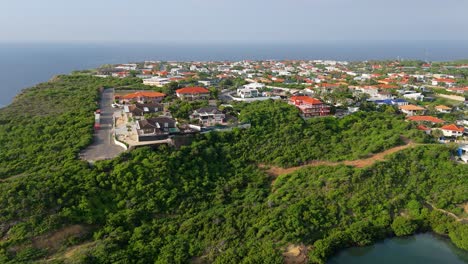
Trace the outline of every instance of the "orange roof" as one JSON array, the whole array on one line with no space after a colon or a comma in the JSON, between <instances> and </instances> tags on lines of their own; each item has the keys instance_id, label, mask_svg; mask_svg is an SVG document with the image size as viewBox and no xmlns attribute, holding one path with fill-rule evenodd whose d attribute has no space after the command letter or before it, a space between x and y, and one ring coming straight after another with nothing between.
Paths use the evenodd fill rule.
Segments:
<instances>
[{"instance_id":1,"label":"orange roof","mask_svg":"<svg viewBox=\"0 0 468 264\"><path fill-rule=\"evenodd\" d=\"M418 125L417 128L419 130L425 131L430 130L431 130L431 129L423 125Z\"/></svg>"},{"instance_id":2,"label":"orange roof","mask_svg":"<svg viewBox=\"0 0 468 264\"><path fill-rule=\"evenodd\" d=\"M323 104L320 100L306 96L292 96L290 99L290 101L295 102L304 102L308 104Z\"/></svg>"},{"instance_id":3,"label":"orange roof","mask_svg":"<svg viewBox=\"0 0 468 264\"><path fill-rule=\"evenodd\" d=\"M378 85L379 88L384 89L397 89L398 87L398 86L386 84L382 84Z\"/></svg>"},{"instance_id":4,"label":"orange roof","mask_svg":"<svg viewBox=\"0 0 468 264\"><path fill-rule=\"evenodd\" d=\"M425 110L425 108L415 105L403 105L398 107L401 109L404 110L418 111Z\"/></svg>"},{"instance_id":5,"label":"orange roof","mask_svg":"<svg viewBox=\"0 0 468 264\"><path fill-rule=\"evenodd\" d=\"M464 132L464 127L459 127L454 124L449 124L451 125L446 125L441 127L441 129L446 130L461 132Z\"/></svg>"},{"instance_id":6,"label":"orange roof","mask_svg":"<svg viewBox=\"0 0 468 264\"><path fill-rule=\"evenodd\" d=\"M439 109L446 110L450 110L453 109L444 105L439 105L434 108Z\"/></svg>"},{"instance_id":7,"label":"orange roof","mask_svg":"<svg viewBox=\"0 0 468 264\"><path fill-rule=\"evenodd\" d=\"M139 97L145 97L154 98L167 96L163 93L150 91L140 91L142 92L137 92L129 94L122 96L122 98L127 99L131 99Z\"/></svg>"},{"instance_id":8,"label":"orange roof","mask_svg":"<svg viewBox=\"0 0 468 264\"><path fill-rule=\"evenodd\" d=\"M441 82L452 83L456 81L454 79L442 78L437 78L433 80L436 80L434 81Z\"/></svg>"},{"instance_id":9,"label":"orange roof","mask_svg":"<svg viewBox=\"0 0 468 264\"><path fill-rule=\"evenodd\" d=\"M206 93L210 93L208 92L210 91L203 87L187 87L183 88L176 90L176 93L181 94L189 94Z\"/></svg>"},{"instance_id":10,"label":"orange roof","mask_svg":"<svg viewBox=\"0 0 468 264\"><path fill-rule=\"evenodd\" d=\"M415 121L417 122L419 121L423 121L435 123L444 123L445 121L441 119L435 117L429 116L413 116L406 118L411 121Z\"/></svg>"},{"instance_id":11,"label":"orange roof","mask_svg":"<svg viewBox=\"0 0 468 264\"><path fill-rule=\"evenodd\" d=\"M468 91L468 86L466 87L456 87L450 88L447 90L454 91Z\"/></svg>"}]
</instances>

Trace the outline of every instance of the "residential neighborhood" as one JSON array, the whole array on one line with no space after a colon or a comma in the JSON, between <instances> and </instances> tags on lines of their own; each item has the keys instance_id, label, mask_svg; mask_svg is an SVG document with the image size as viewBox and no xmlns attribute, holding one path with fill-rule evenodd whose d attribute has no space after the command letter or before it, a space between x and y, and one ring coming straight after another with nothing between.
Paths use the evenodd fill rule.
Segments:
<instances>
[{"instance_id":1,"label":"residential neighborhood","mask_svg":"<svg viewBox=\"0 0 468 264\"><path fill-rule=\"evenodd\" d=\"M208 132L218 130L248 127L236 109L243 104L257 101L272 100L282 101L298 109L298 113L303 119L330 117L339 118L360 111L378 111L399 114L418 129L434 137L440 142L465 142L468 134L467 125L468 84L467 77L456 70L466 65L438 65L434 63L397 61L353 62L325 60L255 61L176 62L149 61L108 66L97 69L95 75L101 77L130 78L140 84L134 87L116 87L113 105L115 109L115 137L127 145L141 145L157 143L177 136Z\"/></svg>"}]
</instances>

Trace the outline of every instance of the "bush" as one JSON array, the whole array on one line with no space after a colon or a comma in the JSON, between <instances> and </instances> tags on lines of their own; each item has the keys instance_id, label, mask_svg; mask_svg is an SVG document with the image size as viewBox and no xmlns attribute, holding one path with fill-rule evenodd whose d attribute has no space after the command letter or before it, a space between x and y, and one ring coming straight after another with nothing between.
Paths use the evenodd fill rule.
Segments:
<instances>
[{"instance_id":1,"label":"bush","mask_svg":"<svg viewBox=\"0 0 468 264\"><path fill-rule=\"evenodd\" d=\"M394 233L398 236L405 236L414 234L417 229L417 224L413 223L413 221L409 219L404 217L399 216L394 219L394 220L391 226Z\"/></svg>"}]
</instances>

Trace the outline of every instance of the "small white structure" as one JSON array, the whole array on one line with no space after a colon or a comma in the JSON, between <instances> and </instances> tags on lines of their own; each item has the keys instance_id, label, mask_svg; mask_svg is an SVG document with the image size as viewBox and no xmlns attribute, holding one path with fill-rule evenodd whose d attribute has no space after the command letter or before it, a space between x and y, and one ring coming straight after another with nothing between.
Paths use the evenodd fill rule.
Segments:
<instances>
[{"instance_id":1,"label":"small white structure","mask_svg":"<svg viewBox=\"0 0 468 264\"><path fill-rule=\"evenodd\" d=\"M134 70L138 69L137 68L137 64L122 64L115 67L117 69L121 69L129 71Z\"/></svg>"},{"instance_id":2,"label":"small white structure","mask_svg":"<svg viewBox=\"0 0 468 264\"><path fill-rule=\"evenodd\" d=\"M143 83L144 85L155 86L161 87L165 85L170 83L170 80L167 78L155 77L151 77L153 78L143 79Z\"/></svg>"},{"instance_id":3,"label":"small white structure","mask_svg":"<svg viewBox=\"0 0 468 264\"><path fill-rule=\"evenodd\" d=\"M243 86L243 88L261 89L265 87L265 84L261 83L259 83L253 82L255 83L250 83Z\"/></svg>"},{"instance_id":4,"label":"small white structure","mask_svg":"<svg viewBox=\"0 0 468 264\"><path fill-rule=\"evenodd\" d=\"M237 96L239 96L241 98L254 98L259 96L259 91L257 90L265 87L265 84L259 83L252 83L242 86L242 88L237 89Z\"/></svg>"},{"instance_id":5,"label":"small white structure","mask_svg":"<svg viewBox=\"0 0 468 264\"><path fill-rule=\"evenodd\" d=\"M443 126L440 128L443 133L444 136L447 137L458 137L463 136L464 131L464 127L460 127L454 124L449 124L451 125L447 125Z\"/></svg>"},{"instance_id":6,"label":"small white structure","mask_svg":"<svg viewBox=\"0 0 468 264\"><path fill-rule=\"evenodd\" d=\"M237 95L242 98L253 98L258 97L259 92L258 91L257 89L251 88L245 88L241 89L237 89Z\"/></svg>"},{"instance_id":7,"label":"small white structure","mask_svg":"<svg viewBox=\"0 0 468 264\"><path fill-rule=\"evenodd\" d=\"M406 98L419 101L423 101L424 97L425 96L421 93L407 93L402 96L405 98Z\"/></svg>"}]
</instances>

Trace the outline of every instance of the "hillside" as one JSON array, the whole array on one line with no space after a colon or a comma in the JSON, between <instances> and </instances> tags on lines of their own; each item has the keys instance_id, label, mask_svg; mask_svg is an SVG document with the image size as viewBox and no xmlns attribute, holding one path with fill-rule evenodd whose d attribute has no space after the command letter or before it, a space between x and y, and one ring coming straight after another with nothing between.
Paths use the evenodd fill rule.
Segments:
<instances>
[{"instance_id":1,"label":"hillside","mask_svg":"<svg viewBox=\"0 0 468 264\"><path fill-rule=\"evenodd\" d=\"M428 144L415 146L391 154L384 160L363 168L355 168L347 165L306 167L278 177L273 184L267 172L257 165L262 164L287 168L318 160L337 162L362 159L403 144L401 135L420 143L430 140L397 115L380 112L361 112L340 119L326 118L304 120L299 117L297 109L282 102L267 101L238 106L241 120L251 122L252 129L197 135L191 145L175 149L169 147L141 148L123 154L116 159L98 162L92 167L77 158L79 151L92 142L93 111L97 108L98 88L134 84L128 79L98 78L84 76L63 76L25 91L12 105L0 110L0 263L235 263L283 263L284 253L289 246L303 244L310 262L322 263L337 250L354 245L367 245L389 236L406 235L430 230L448 236L458 247L468 250L468 225L452 216L465 218L468 198L468 166L452 162L450 148L442 145Z\"/></svg>"}]
</instances>

